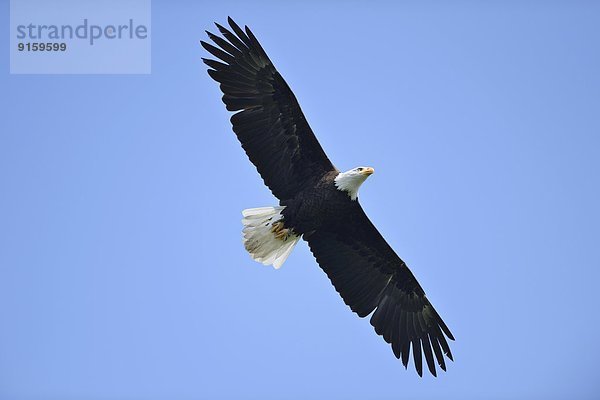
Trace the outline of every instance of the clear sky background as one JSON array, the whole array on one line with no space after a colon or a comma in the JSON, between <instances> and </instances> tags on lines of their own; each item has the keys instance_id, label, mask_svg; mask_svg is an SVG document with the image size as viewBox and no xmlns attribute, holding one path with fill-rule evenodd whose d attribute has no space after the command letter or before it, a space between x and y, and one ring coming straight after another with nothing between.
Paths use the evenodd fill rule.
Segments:
<instances>
[{"instance_id":1,"label":"clear sky background","mask_svg":"<svg viewBox=\"0 0 600 400\"><path fill-rule=\"evenodd\" d=\"M0 42L0 110L0 399L535 399L598 399L600 240L600 4L591 1L423 2L374 3L344 2L152 2L152 75L143 76L8 75L8 38ZM252 262L241 244L241 209L277 204L234 138L216 83L210 80L199 57L207 56L198 43L213 21L224 22L228 15L250 26L296 94L311 125L331 159L341 169L370 164L377 170L361 189L360 202L383 235L410 267L458 340L451 344L455 359L439 377L418 377L411 362L407 372L370 325L348 310L302 241L280 271ZM2 1L2 24L8 25L8 1Z\"/></svg>"}]
</instances>

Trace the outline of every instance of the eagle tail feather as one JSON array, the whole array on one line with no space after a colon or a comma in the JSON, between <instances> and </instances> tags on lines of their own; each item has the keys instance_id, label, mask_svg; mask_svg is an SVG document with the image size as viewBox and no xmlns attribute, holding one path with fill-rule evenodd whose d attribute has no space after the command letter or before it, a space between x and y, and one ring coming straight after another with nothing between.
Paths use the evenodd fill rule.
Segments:
<instances>
[{"instance_id":1,"label":"eagle tail feather","mask_svg":"<svg viewBox=\"0 0 600 400\"><path fill-rule=\"evenodd\" d=\"M260 262L265 265L273 265L277 270L283 264L299 240L300 236L295 235L292 230L284 227L282 211L286 207L278 206L276 207L265 207L246 209L242 211L243 217L242 222L244 226L243 233L243 242L246 249L254 260Z\"/></svg>"}]
</instances>

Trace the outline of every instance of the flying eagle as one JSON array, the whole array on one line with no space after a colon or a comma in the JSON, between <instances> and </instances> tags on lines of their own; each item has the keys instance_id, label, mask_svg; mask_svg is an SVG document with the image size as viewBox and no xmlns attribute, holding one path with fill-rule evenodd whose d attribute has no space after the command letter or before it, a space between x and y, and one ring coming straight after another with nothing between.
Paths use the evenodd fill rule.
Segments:
<instances>
[{"instance_id":1,"label":"flying eagle","mask_svg":"<svg viewBox=\"0 0 600 400\"><path fill-rule=\"evenodd\" d=\"M209 67L208 74L219 83L227 110L236 112L231 118L233 130L250 160L254 164L265 183L279 200L279 206L243 210L243 241L245 247L255 261L280 268L301 237L308 242L311 252L347 305L361 318L372 314L370 321L378 335L391 344L394 354L407 368L411 349L417 373L422 377L422 358L424 354L429 371L436 377L435 359L442 370L446 370L444 354L452 361L452 355L445 336L454 341L453 335L427 298L423 289L407 266L388 244L366 215L358 200L358 188L375 170L370 167L358 167L341 173L328 158L311 129L293 93L248 27L243 30L229 17L230 30L216 23L223 37L206 32L216 46L202 41L202 46L220 61L202 58Z\"/></svg>"}]
</instances>

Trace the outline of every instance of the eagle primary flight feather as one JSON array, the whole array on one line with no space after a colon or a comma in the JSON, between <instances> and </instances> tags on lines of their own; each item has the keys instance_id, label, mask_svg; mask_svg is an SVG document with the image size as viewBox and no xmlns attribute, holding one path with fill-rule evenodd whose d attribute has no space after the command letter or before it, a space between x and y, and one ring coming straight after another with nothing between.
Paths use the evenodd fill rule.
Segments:
<instances>
[{"instance_id":1,"label":"eagle primary flight feather","mask_svg":"<svg viewBox=\"0 0 600 400\"><path fill-rule=\"evenodd\" d=\"M227 110L236 112L231 118L233 129L243 148L268 187L279 200L279 206L243 210L244 246L255 260L279 269L301 237L308 242L311 252L347 305L362 318L371 314L370 321L376 332L391 344L395 356L407 367L411 350L416 370L422 376L423 354L428 368L435 377L437 363L441 369L446 370L444 355L453 360L446 337L454 341L451 332L431 304L413 274L389 245L367 217L357 199L359 186L375 171L369 167L358 167L345 172L338 171L328 158L311 129L293 93L248 27L241 28L229 17L230 30L216 23L222 37L206 32L214 45L201 41L202 46L217 59L202 59L210 68L207 73L219 84Z\"/></svg>"}]
</instances>

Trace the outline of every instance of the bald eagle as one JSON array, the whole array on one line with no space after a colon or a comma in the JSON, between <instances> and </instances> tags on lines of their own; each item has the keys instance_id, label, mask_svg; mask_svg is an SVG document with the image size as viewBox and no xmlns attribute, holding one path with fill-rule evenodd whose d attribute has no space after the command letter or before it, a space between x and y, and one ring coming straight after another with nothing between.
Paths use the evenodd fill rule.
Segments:
<instances>
[{"instance_id":1,"label":"bald eagle","mask_svg":"<svg viewBox=\"0 0 600 400\"><path fill-rule=\"evenodd\" d=\"M375 170L371 167L358 167L341 173L330 161L312 131L293 93L248 27L243 30L229 17L230 30L216 23L221 36L206 32L215 45L202 41L202 46L218 60L202 58L209 67L208 74L219 83L227 110L236 112L231 118L233 130L250 160L256 167L264 182L279 200L279 206L247 209L243 211L243 240L245 248L256 261L279 269L301 238L307 242L316 260L346 304L361 318L371 315L370 321L376 332L391 344L394 355L407 367L411 349L417 374L422 377L422 358L423 354L429 370L436 377L436 362L442 370L446 370L444 355L453 359L446 337L455 340L451 332L427 298L423 289L407 266L388 244L366 215L358 200L358 188Z\"/></svg>"}]
</instances>

